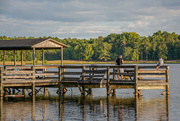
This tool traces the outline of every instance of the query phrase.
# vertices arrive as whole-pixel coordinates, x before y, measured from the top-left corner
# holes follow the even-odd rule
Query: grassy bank
[[[64,60],[63,63],[66,64],[115,64],[115,61],[85,61],[69,60]],[[157,61],[143,61],[139,60],[141,61],[125,61],[126,64],[146,64],[157,63]],[[180,64],[180,60],[167,60],[169,61],[164,61],[165,64],[175,63]],[[47,64],[51,64],[49,65],[54,64],[61,64],[61,61],[55,60],[53,61],[47,61],[46,65]],[[31,65],[32,63],[32,61],[24,61],[24,65]],[[12,65],[15,63],[12,61],[6,61],[6,65]],[[37,61],[39,62],[35,64],[40,65],[42,64],[42,61]],[[18,66],[19,65],[21,64],[21,61],[18,61],[16,62]],[[3,65],[3,63],[1,60],[0,65]]]

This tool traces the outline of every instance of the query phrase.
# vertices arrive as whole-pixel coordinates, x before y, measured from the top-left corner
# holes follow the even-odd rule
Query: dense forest
[[[160,30],[157,32],[153,33],[153,35],[148,37],[142,36],[134,32],[124,32],[120,34],[117,34],[113,33],[109,35],[106,37],[99,36],[98,38],[90,38],[89,40],[85,39],[69,38],[60,39],[57,37],[38,37],[41,38],[51,38],[65,44],[69,46],[69,47],[64,49],[64,60],[102,60],[104,61],[113,60],[117,59],[120,54],[122,54],[124,60],[131,60],[135,61],[142,60],[157,60],[160,55],[163,59],[170,60],[175,60],[180,59],[180,35],[176,34],[175,32],[171,33],[165,32],[167,31],[161,32]],[[60,50],[46,50],[45,53],[45,59],[48,60],[60,60]],[[24,56],[24,60],[27,61],[32,60],[32,52],[31,50],[27,50],[23,52]],[[7,51],[6,54],[6,60],[9,61],[13,61],[14,59],[14,55],[13,51]],[[42,58],[42,54],[41,50],[36,50],[36,56],[37,60],[41,60]],[[2,40],[19,39],[16,37],[12,37],[0,36],[0,40]],[[21,60],[21,51],[17,51],[17,60]],[[0,61],[4,60],[3,59],[3,51],[0,51]],[[38,38],[32,37],[21,37],[24,39],[36,39]]]

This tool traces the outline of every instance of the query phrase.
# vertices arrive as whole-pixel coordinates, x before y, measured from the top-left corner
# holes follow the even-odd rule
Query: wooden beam
[[[21,66],[23,66],[23,50],[21,50]]]
[[[44,67],[44,49],[42,49],[42,64]]]
[[[63,66],[63,46],[61,49],[61,66]]]
[[[5,55],[6,51],[4,49],[3,51],[3,67],[5,67]]]
[[[16,66],[16,50],[14,50],[14,66]]]
[[[33,66],[35,66],[35,48],[33,48]]]

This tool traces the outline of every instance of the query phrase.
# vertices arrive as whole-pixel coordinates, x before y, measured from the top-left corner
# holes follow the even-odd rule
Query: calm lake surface
[[[113,121],[111,120],[120,121],[131,121],[135,120],[142,121],[146,120],[147,121],[164,121],[168,120],[175,121],[180,121],[180,64],[170,64],[170,96],[163,95],[159,95],[165,90],[142,90],[143,97],[136,99],[133,94],[134,89],[117,89],[116,96],[111,96],[107,97],[106,92],[106,88],[95,88],[91,91],[93,91],[93,95],[81,96],[78,87],[71,88],[67,88],[68,90],[65,96],[62,96],[59,100],[59,96],[56,94],[57,88],[49,88],[50,93],[50,97],[43,99],[43,93],[39,93],[35,100],[28,98],[24,100],[20,99],[13,99],[8,101],[4,100],[4,101],[1,100],[1,111],[0,115],[2,121],[30,121],[34,120],[39,121],[84,121]]]

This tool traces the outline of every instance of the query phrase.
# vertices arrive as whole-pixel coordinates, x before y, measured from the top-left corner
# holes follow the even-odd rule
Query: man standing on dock
[[[120,65],[124,64],[124,62],[122,58],[122,55],[120,55],[118,59],[116,61],[116,65]],[[122,68],[117,68],[117,72],[119,73],[123,73],[124,71],[124,69]],[[118,75],[117,76],[120,81],[120,76],[121,76],[121,80],[123,80],[123,75]]]

